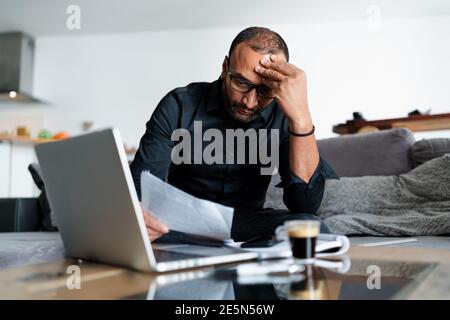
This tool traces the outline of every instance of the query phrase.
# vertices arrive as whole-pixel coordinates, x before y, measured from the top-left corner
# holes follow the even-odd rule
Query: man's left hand
[[[312,126],[312,122],[308,107],[307,94],[306,75],[304,71],[275,55],[266,55],[255,68],[256,72],[261,75],[263,84],[269,87],[274,91],[275,97],[280,108],[287,118],[293,130],[309,130]]]

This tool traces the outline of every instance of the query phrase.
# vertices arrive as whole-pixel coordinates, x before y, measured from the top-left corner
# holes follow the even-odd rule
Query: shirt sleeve
[[[280,149],[280,166],[279,170],[281,179],[281,182],[275,186],[283,189],[283,201],[287,208],[293,213],[307,213],[312,214],[316,213],[320,206],[323,197],[326,179],[340,179],[330,165],[321,157],[320,158],[318,165],[308,183],[299,177],[290,169],[289,160],[289,141],[287,137],[281,144]]]
[[[174,143],[171,139],[172,132],[176,128],[179,121],[179,104],[175,96],[169,93],[160,102],[153,113],[150,119],[146,124],[146,131],[140,141],[139,147],[137,151],[134,159],[130,166],[131,171],[134,183],[138,195],[139,201],[141,198],[140,177],[142,171],[148,171],[163,180],[166,178],[171,162],[171,153]]]

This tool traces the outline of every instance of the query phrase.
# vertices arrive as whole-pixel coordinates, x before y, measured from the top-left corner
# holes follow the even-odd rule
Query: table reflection
[[[303,272],[304,276],[302,280],[296,281],[294,280],[286,284],[274,284],[277,295],[281,298],[293,300],[325,300],[336,299],[339,292],[330,293],[330,289],[328,284],[329,280],[324,272],[322,268],[311,265],[306,265]]]
[[[366,261],[350,261],[346,256],[340,260],[318,261],[313,265],[306,265],[296,270],[289,270],[290,260],[283,260],[255,262],[224,268],[214,268],[156,276],[152,282],[149,291],[143,295],[127,297],[133,299],[184,300],[247,300],[251,299],[272,300],[321,300],[352,299],[390,299],[398,297],[403,292],[416,283],[418,278],[431,271],[434,265],[417,263]],[[381,272],[381,281],[382,285],[379,290],[372,290],[367,285],[367,280],[369,276],[367,266],[379,265]],[[247,271],[240,274],[238,269],[243,267]],[[265,268],[269,271],[265,273],[258,267]],[[255,269],[254,273],[248,272]]]

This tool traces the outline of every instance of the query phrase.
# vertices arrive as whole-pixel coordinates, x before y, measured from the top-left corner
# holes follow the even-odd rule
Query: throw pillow
[[[410,149],[415,141],[413,133],[409,129],[400,128],[398,129],[382,130],[377,132],[358,134],[350,134],[326,139],[318,140],[318,147],[321,155],[331,166],[340,177],[351,177],[371,175],[391,175],[405,173],[413,169],[409,154]]]
[[[432,139],[425,139],[418,141],[412,146],[411,151],[411,158],[413,166],[416,167],[424,163],[429,160],[439,157],[443,156],[445,154],[450,153],[450,138],[434,138]]]

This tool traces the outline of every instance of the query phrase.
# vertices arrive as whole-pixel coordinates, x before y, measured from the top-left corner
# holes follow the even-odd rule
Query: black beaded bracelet
[[[315,126],[313,124],[312,130],[310,132],[302,134],[293,132],[290,129],[288,125],[288,130],[290,134],[298,137],[304,137],[309,136],[313,134],[314,134],[315,130]]]

